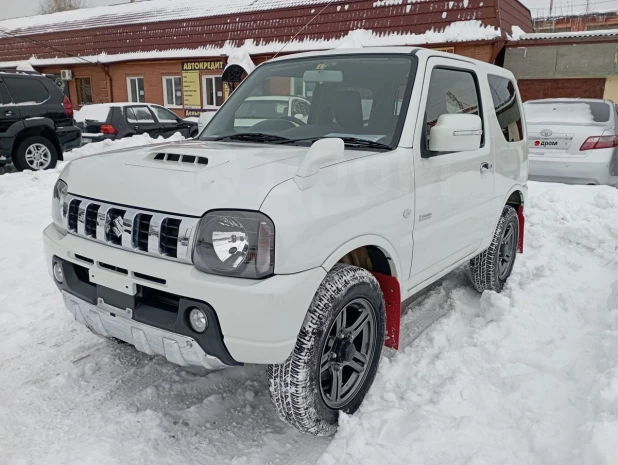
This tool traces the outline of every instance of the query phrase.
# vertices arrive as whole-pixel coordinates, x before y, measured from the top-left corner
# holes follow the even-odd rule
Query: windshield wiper
[[[386,144],[378,142],[360,138],[352,137],[337,137],[343,140],[344,144],[349,147],[363,147],[379,149],[386,150],[393,150],[393,148]],[[290,144],[298,142],[314,142],[321,139],[330,137],[328,136],[323,136],[321,137],[304,138],[296,139],[291,139],[283,140],[276,143],[281,144]]]
[[[242,133],[238,134],[234,134],[217,137],[210,139],[204,139],[210,141],[224,141],[228,140],[235,141],[260,142],[286,142],[291,140],[285,137],[270,134],[262,133]]]

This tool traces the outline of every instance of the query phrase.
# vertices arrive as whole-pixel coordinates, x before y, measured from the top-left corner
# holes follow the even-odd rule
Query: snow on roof
[[[117,5],[96,7],[36,16],[17,18],[0,21],[0,38],[2,30],[16,34],[33,34],[118,25],[188,19],[226,15],[311,5],[325,3],[326,0],[171,0],[153,0]],[[334,0],[334,4],[345,0]]]
[[[587,38],[592,37],[609,37],[618,35],[618,28],[616,29],[590,31],[569,32],[547,33],[514,33],[511,40],[524,40],[555,39]]]
[[[499,28],[483,24],[480,20],[470,20],[451,23],[441,30],[431,30],[421,34],[402,33],[384,34],[377,34],[370,30],[361,29],[353,30],[341,38],[317,40],[297,40],[286,43],[279,41],[257,44],[252,40],[247,40],[239,47],[227,41],[223,47],[205,47],[194,49],[183,49],[159,51],[135,52],[111,55],[105,54],[77,58],[69,57],[46,58],[42,59],[33,57],[27,61],[34,67],[76,64],[83,64],[85,60],[95,63],[108,63],[139,60],[191,58],[219,56],[231,56],[241,54],[254,55],[276,53],[281,51],[285,53],[328,49],[335,48],[356,48],[380,46],[424,45],[489,40],[500,38],[502,33]],[[0,67],[16,66],[14,62],[0,62]]]

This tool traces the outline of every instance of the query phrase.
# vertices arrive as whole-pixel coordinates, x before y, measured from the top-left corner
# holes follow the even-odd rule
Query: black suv
[[[63,153],[81,145],[81,131],[74,123],[72,106],[68,98],[55,83],[52,79],[36,72],[0,70],[0,166],[12,161],[16,169],[20,171],[27,169],[40,170],[54,168],[58,160],[63,160]]]

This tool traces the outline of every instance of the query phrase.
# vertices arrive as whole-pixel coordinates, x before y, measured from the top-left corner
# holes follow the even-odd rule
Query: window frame
[[[433,71],[437,69],[465,73],[471,75],[475,85],[478,105],[478,115],[481,119],[483,134],[482,132],[481,141],[478,151],[482,149],[486,146],[486,122],[484,116],[484,112],[480,81],[476,70],[472,68],[462,67],[458,67],[454,65],[448,65],[438,64],[429,68],[429,81],[427,87],[427,93],[425,97],[425,104],[423,114],[426,115],[427,106]],[[424,116],[422,122],[421,147],[422,158],[428,158],[456,153],[462,152],[432,152],[428,150],[429,132],[427,127],[428,123]],[[461,63],[467,64],[465,61]]]
[[[77,76],[73,79],[75,80],[75,85],[77,97],[77,103],[81,108],[81,106],[93,104],[94,102],[92,91],[92,80],[90,76]],[[90,102],[86,102],[80,101],[80,90],[78,84],[78,79],[81,83],[82,80],[88,80],[89,91],[90,95]]]
[[[126,78],[127,88],[128,102],[137,104],[146,103],[145,85],[145,81],[143,76],[129,76]],[[133,101],[131,93],[131,81],[140,79],[142,80],[142,85],[144,92],[143,99],[145,100],[141,101],[139,100],[140,96],[139,91],[139,85],[136,85],[137,95],[138,101]]]
[[[212,75],[208,74],[206,75],[202,75],[201,83],[203,88],[202,91],[202,109],[209,110],[216,109],[220,109],[221,105],[216,105],[217,98],[216,93],[216,78],[220,78],[222,83],[222,90],[223,94],[222,99],[222,104],[225,102],[225,92],[223,88],[224,82],[223,84],[222,75]],[[212,94],[214,105],[207,105],[207,91],[206,80],[211,78],[213,81],[213,94]]]
[[[183,109],[182,81],[182,77],[174,75],[168,75],[162,76],[163,90],[163,99],[164,103],[163,106],[164,108],[179,109]],[[179,104],[168,102],[167,87],[167,81],[171,79],[172,85],[173,93],[176,98],[176,92],[177,90],[174,84],[175,79],[180,79],[180,85],[179,90],[181,91],[181,95],[179,98]]]

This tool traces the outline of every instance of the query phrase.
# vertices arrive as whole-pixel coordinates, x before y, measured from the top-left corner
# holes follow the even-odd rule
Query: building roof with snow
[[[532,33],[532,24],[529,10],[516,0],[336,0],[329,2],[319,0],[153,0],[112,6],[89,8],[59,13],[0,21],[0,62],[4,64],[18,62],[35,57],[39,64],[80,62],[77,57],[91,57],[90,61],[109,62],[125,60],[229,54],[239,47],[248,47],[250,53],[275,53],[287,43],[286,52],[343,46],[440,44],[505,40],[515,26]]]

